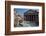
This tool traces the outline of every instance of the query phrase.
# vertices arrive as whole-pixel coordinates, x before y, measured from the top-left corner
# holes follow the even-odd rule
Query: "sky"
[[[15,8],[15,10],[18,14],[23,15],[24,15],[25,12],[29,10],[30,9],[25,9],[19,8]]]

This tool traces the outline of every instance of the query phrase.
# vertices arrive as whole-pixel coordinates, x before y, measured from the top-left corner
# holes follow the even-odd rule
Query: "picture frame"
[[[44,33],[45,32],[45,4],[44,3],[36,3],[36,2],[5,1],[5,35],[18,35],[18,34],[34,34],[34,33]],[[41,10],[42,11],[42,18],[40,22],[42,21],[42,25],[41,25],[42,27],[41,27],[42,29],[41,30],[38,29],[38,30],[36,30],[34,29],[34,30],[28,30],[25,27],[26,31],[24,31],[24,28],[23,31],[20,31],[19,29],[22,29],[20,28],[18,29],[18,31],[14,31],[14,30],[13,31],[11,31],[12,30],[11,22],[14,22],[11,20],[12,17],[11,17],[11,11],[12,9],[11,9],[11,5],[13,5],[12,7],[14,7],[14,5],[20,5],[20,9],[22,4],[22,7],[24,8],[23,6],[27,7],[26,6],[38,6],[38,7],[41,6],[42,8]],[[15,6],[16,8],[17,6]],[[29,28],[29,29],[31,29]],[[29,7],[30,8],[30,7]],[[40,15],[41,16],[41,15]],[[39,17],[40,18],[40,17]],[[16,30],[16,29],[15,30]]]

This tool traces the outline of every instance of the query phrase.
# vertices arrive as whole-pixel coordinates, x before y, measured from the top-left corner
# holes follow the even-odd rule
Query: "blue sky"
[[[29,10],[30,9],[25,9],[19,8],[15,8],[15,11],[21,15],[24,15],[25,12]]]

